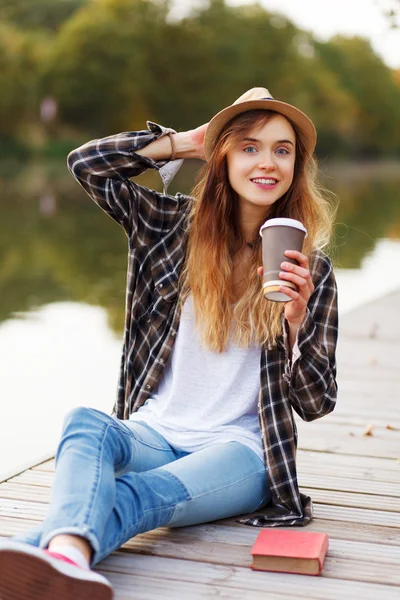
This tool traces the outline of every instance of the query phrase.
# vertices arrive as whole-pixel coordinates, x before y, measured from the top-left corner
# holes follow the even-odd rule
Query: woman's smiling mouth
[[[278,180],[274,178],[253,178],[255,179],[251,179],[252,183],[264,189],[270,189],[274,188],[277,184]]]

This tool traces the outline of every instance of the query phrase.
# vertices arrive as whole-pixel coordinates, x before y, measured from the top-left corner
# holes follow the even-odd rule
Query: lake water
[[[124,233],[95,206],[68,174],[63,163],[0,165],[0,398],[1,404],[0,437],[0,480],[53,455],[59,438],[63,415],[74,406],[87,405],[110,413],[114,401],[120,357],[123,322],[126,266],[126,245]],[[400,165],[386,165],[325,165],[323,169],[325,184],[340,196],[333,257],[339,290],[339,309],[342,314],[395,289],[400,288]],[[196,165],[189,165],[177,178],[171,191],[187,191]],[[142,180],[145,185],[158,186],[155,174],[146,174]]]

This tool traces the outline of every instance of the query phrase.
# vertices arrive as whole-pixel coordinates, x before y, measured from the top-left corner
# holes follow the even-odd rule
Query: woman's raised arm
[[[175,133],[173,130],[148,122],[148,130],[133,132],[125,132],[88,142],[70,153],[67,161],[70,172],[89,195],[107,214],[121,225],[129,238],[134,232],[135,218],[139,202],[145,207],[147,198],[149,219],[152,213],[150,205],[159,194],[141,187],[129,180],[150,168],[160,170],[170,161],[172,148],[170,136],[172,136],[177,158],[204,158],[203,141],[206,124],[190,132]],[[146,221],[146,215],[142,215]]]

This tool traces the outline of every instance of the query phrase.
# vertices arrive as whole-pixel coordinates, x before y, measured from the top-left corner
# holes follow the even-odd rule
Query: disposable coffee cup
[[[274,218],[266,221],[259,230],[262,237],[263,277],[263,291],[265,298],[272,301],[279,302],[286,302],[293,299],[278,289],[282,286],[285,286],[297,290],[296,285],[291,282],[279,278],[279,274],[282,270],[280,265],[283,261],[298,264],[296,260],[286,257],[284,253],[288,250],[296,250],[301,252],[303,247],[303,242],[307,234],[307,230],[301,222],[290,218]]]

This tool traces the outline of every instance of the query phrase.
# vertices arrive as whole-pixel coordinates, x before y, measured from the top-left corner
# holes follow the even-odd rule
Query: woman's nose
[[[269,153],[266,153],[259,157],[259,165],[258,163],[259,168],[261,168],[265,170],[271,170],[275,168],[275,162],[273,154]]]

